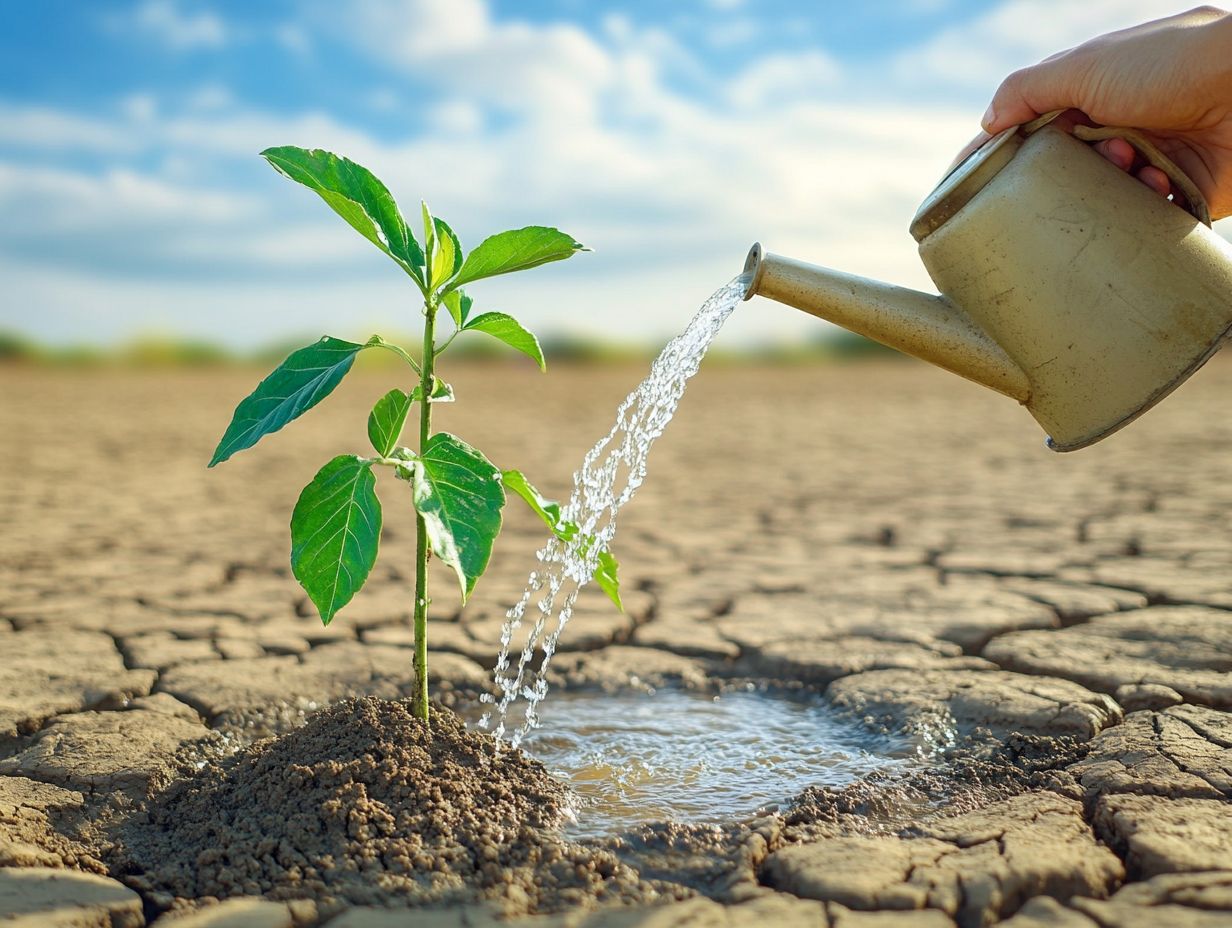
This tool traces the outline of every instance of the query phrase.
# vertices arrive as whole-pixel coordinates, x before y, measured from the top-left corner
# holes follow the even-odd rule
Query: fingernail
[[[991,131],[991,128],[994,124],[996,116],[995,110],[993,104],[991,102],[981,118],[981,126],[987,131]]]

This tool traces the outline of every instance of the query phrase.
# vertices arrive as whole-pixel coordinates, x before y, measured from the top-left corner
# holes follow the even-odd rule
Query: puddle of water
[[[543,711],[544,727],[529,733],[521,747],[570,784],[578,795],[577,821],[566,830],[572,838],[599,837],[618,833],[643,823],[666,821],[701,823],[739,820],[790,798],[810,786],[842,787],[875,770],[905,769],[917,755],[914,743],[870,733],[857,723],[840,718],[821,700],[799,700],[739,690],[718,696],[670,689],[651,693],[561,692]]]

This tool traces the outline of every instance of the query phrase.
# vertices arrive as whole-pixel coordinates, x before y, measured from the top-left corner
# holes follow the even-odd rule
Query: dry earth
[[[1128,431],[1077,455],[1052,455],[1023,411],[958,379],[908,362],[763,369],[708,366],[693,384],[617,537],[629,609],[624,617],[589,599],[564,638],[555,676],[567,686],[663,679],[698,687],[727,676],[798,682],[876,726],[957,737],[947,804],[924,814],[869,817],[892,788],[871,784],[724,830],[646,829],[637,865],[660,876],[685,873],[703,895],[647,908],[572,908],[535,924],[603,926],[807,925],[845,928],[1198,926],[1232,925],[1232,431],[1232,363],[1218,361]],[[329,629],[320,627],[286,568],[287,518],[299,489],[330,455],[364,448],[363,414],[393,375],[362,371],[303,421],[211,473],[203,467],[233,405],[257,379],[253,372],[57,372],[0,370],[3,480],[0,504],[0,924],[81,926],[292,926],[363,928],[409,924],[406,913],[362,906],[326,915],[305,904],[241,898],[178,913],[110,877],[91,822],[124,814],[183,772],[180,763],[297,726],[309,712],[350,693],[397,696],[410,690],[411,509],[386,492],[386,551],[371,584]],[[464,370],[452,379],[462,402],[437,420],[561,496],[573,468],[642,372],[638,368],[563,368],[542,379],[517,366]],[[472,699],[487,683],[504,607],[519,594],[542,533],[511,506],[504,538],[472,604],[460,612],[442,575],[431,638],[438,699]],[[501,911],[488,905],[424,912],[415,925],[486,926]]]

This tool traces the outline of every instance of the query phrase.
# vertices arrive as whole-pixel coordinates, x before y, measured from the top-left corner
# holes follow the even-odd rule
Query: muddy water
[[[653,693],[560,692],[542,711],[543,726],[528,736],[521,746],[571,786],[576,794],[575,819],[566,831],[572,838],[603,837],[649,822],[721,822],[739,819],[780,803],[812,786],[842,787],[875,770],[905,770],[919,761],[915,746],[904,740],[873,734],[856,722],[840,718],[820,700],[787,698],[754,691],[735,691],[719,695],[664,689]]]

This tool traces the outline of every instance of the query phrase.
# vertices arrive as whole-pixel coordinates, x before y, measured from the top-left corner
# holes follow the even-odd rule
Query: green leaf
[[[326,151],[284,146],[265,150],[262,155],[277,170],[285,176],[316,191],[333,210],[362,235],[394,260],[423,287],[427,285],[423,277],[424,253],[409,230],[390,192],[371,172],[349,160]]]
[[[455,324],[459,329],[464,327],[474,301],[462,290],[451,290],[445,294],[442,301],[449,312]]]
[[[376,402],[369,416],[368,423],[368,434],[373,447],[382,457],[388,457],[396,446],[413,400],[412,396],[401,390],[393,389]]]
[[[430,402],[435,403],[455,402],[455,396],[452,386],[444,381],[434,377],[434,384],[432,393],[430,397]],[[416,385],[410,395],[412,402],[422,402],[422,385]]]
[[[442,432],[431,436],[413,466],[413,493],[415,509],[423,519],[433,551],[440,560],[454,570],[459,580],[463,602],[469,597],[478,579],[487,567],[494,541],[501,527],[501,509],[506,501],[498,470],[479,451],[451,434]]]
[[[421,200],[422,226],[424,238],[424,251],[426,255],[431,255],[435,244],[434,227],[431,214],[426,202]]]
[[[575,523],[562,519],[560,503],[544,498],[519,470],[506,470],[501,472],[501,477],[505,487],[519,495],[561,541],[569,541],[577,535],[578,527]]]
[[[351,368],[356,354],[368,346],[325,336],[314,344],[293,352],[236,407],[232,420],[216,449],[209,464],[210,468],[226,460],[237,452],[252,446],[265,435],[277,431],[328,396]]]
[[[454,289],[472,281],[531,268],[550,262],[568,258],[577,252],[588,249],[568,235],[553,228],[537,226],[499,233],[486,239],[467,256],[457,276],[449,286]]]
[[[598,568],[595,574],[595,578],[600,587],[623,614],[624,611],[620,596],[618,575],[619,565],[615,557],[609,551],[601,551],[598,556]]]
[[[374,492],[375,480],[370,463],[352,455],[340,455],[326,464],[303,490],[293,512],[291,523],[292,546],[291,563],[293,573],[318,609],[323,623],[328,625],[336,613],[349,602],[364,584],[377,558],[381,525],[381,506]]]
[[[448,224],[444,220],[435,217],[433,219],[438,251],[433,260],[433,279],[438,284],[451,278],[457,273],[463,262],[462,248],[456,235]]]
[[[515,319],[507,314],[498,312],[488,312],[475,317],[464,325],[464,330],[485,332],[527,355],[537,363],[541,370],[546,370],[546,363],[539,343],[536,337]]]

